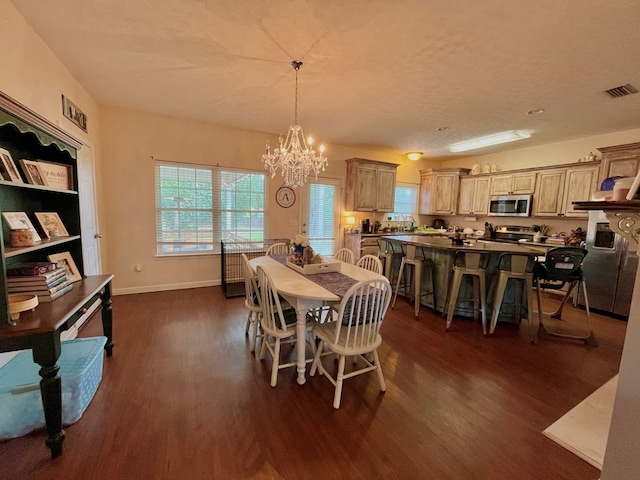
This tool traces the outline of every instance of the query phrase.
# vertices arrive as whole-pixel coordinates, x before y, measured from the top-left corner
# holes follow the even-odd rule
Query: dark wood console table
[[[107,338],[105,349],[107,356],[111,356],[113,347],[112,329],[111,282],[114,276],[108,275],[86,276],[83,280],[73,284],[73,289],[53,302],[40,304],[34,311],[22,312],[16,326],[0,326],[0,352],[28,349],[32,349],[34,362],[40,365],[40,387],[48,437],[44,443],[51,449],[52,459],[62,455],[62,446],[65,435],[62,425],[62,384],[57,363],[61,350],[60,334],[71,327],[84,316],[90,314],[88,309],[100,299],[102,310],[101,314],[104,334]]]

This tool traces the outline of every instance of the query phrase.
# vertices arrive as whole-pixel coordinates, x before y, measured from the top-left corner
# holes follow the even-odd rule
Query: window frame
[[[230,231],[227,226],[223,227],[222,220],[226,213],[236,214],[246,212],[253,214],[257,213],[262,216],[261,239],[247,238],[238,241],[255,242],[262,242],[267,240],[268,227],[269,193],[269,183],[268,172],[255,170],[154,159],[154,187],[156,227],[155,248],[155,258],[213,255],[219,255],[221,251],[221,241],[229,241],[223,237]],[[177,167],[179,175],[181,169],[185,169],[185,175],[192,171],[193,176],[203,172],[210,172],[210,205],[204,208],[192,206],[188,208],[167,207],[162,205],[162,184],[161,171],[162,167]],[[167,241],[161,237],[168,230],[162,228],[163,217],[162,213],[167,211],[187,212],[204,213],[210,212],[211,218],[211,241],[202,240],[197,238],[199,232],[195,231],[196,241],[188,242]],[[261,188],[255,193],[258,197],[257,201],[252,196],[254,192],[250,191],[250,209],[241,209],[223,208],[223,178],[225,173],[255,176],[261,177]],[[237,226],[242,223],[235,219],[236,228],[231,230],[236,237],[240,237]],[[231,201],[236,202],[235,195],[243,193],[233,190]],[[185,229],[184,233],[193,233],[193,230]],[[252,209],[257,203],[258,209]]]

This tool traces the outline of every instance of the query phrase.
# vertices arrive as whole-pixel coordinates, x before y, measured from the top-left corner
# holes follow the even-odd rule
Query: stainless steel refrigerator
[[[587,288],[589,304],[591,308],[628,318],[638,262],[637,252],[630,252],[628,248],[628,241],[611,229],[604,212],[600,211],[590,211],[587,231],[586,246],[588,253],[584,260],[583,267]],[[580,303],[583,303],[583,299],[580,295]]]

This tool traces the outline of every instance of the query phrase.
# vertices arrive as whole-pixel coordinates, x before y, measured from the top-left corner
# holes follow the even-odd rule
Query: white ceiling
[[[307,134],[327,143],[373,148],[400,153],[417,150],[435,158],[450,155],[445,147],[453,142],[510,129],[530,130],[532,139],[471,153],[487,153],[630,129],[640,128],[640,94],[613,99],[603,91],[629,83],[640,90],[640,3],[636,0],[267,0],[12,0],[14,5],[85,88],[101,103],[273,133],[285,133],[294,118],[295,73],[289,62],[295,59],[305,62],[299,73],[299,121]],[[526,116],[527,110],[545,108],[543,115]]]

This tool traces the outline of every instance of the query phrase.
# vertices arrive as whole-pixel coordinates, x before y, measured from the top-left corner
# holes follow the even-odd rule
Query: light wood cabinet
[[[392,212],[394,208],[396,169],[400,165],[357,158],[347,159],[347,176],[345,194],[345,210],[350,211],[373,212]]]
[[[598,190],[602,181],[606,178],[614,176],[620,176],[635,177],[640,169],[640,142],[636,143],[626,144],[607,147],[599,147],[598,150],[603,153],[602,160],[602,166],[598,183]]]
[[[538,172],[537,183],[532,215],[537,216],[553,216],[584,217],[588,216],[588,212],[574,210],[572,202],[589,200],[591,193],[597,189],[599,164],[591,164],[583,167],[574,167],[562,169],[550,169]]]
[[[584,218],[588,217],[588,211],[579,211],[574,208],[573,202],[578,201],[590,201],[591,193],[599,189],[599,165],[590,165],[590,166],[568,169],[566,174],[565,193],[562,212],[566,217],[579,217]]]
[[[489,176],[477,177],[472,176],[460,179],[458,209],[458,213],[463,214],[486,215],[488,211],[489,191],[491,179]]]
[[[460,175],[465,175],[469,173],[470,169],[426,169],[420,171],[421,176],[420,187],[419,214],[440,214],[449,215],[457,213],[458,196],[460,181]]]
[[[521,173],[498,175],[491,176],[490,195],[523,194],[530,194],[534,192],[536,181],[536,172],[525,172]]]
[[[532,216],[557,216],[562,213],[565,184],[565,180],[567,169],[549,169],[537,173],[536,190],[535,189]]]

